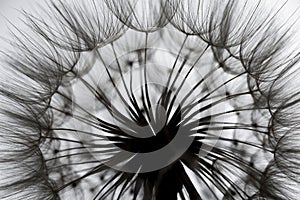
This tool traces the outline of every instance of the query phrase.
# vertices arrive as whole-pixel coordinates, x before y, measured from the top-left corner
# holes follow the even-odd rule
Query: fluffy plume
[[[298,106],[300,101],[298,74],[299,53],[289,31],[292,25],[278,20],[283,4],[267,11],[262,1],[191,1],[167,0],[145,1],[140,0],[86,1],[59,1],[48,2],[46,7],[40,6],[37,13],[22,12],[27,31],[12,25],[11,49],[1,51],[5,76],[1,77],[0,91],[1,97],[0,122],[0,196],[4,199],[154,199],[158,200],[167,199],[297,199],[299,179],[299,120]]]

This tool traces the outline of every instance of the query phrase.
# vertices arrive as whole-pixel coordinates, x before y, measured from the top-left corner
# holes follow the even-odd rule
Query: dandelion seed
[[[11,45],[13,49],[2,52],[6,78],[1,79],[0,168],[1,172],[0,195],[3,199],[168,199],[297,199],[299,179],[299,151],[298,111],[299,97],[297,76],[298,72],[299,52],[290,45],[294,41],[290,33],[290,24],[276,20],[284,4],[266,13],[266,6],[260,1],[187,1],[171,0],[143,1],[136,0],[124,1],[118,0],[106,1],[57,1],[49,2],[46,8],[41,6],[40,15],[23,11],[24,21],[29,31],[20,30],[13,25]]]

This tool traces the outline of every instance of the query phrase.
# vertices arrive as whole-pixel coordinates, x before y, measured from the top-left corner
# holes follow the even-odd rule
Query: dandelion
[[[1,172],[0,195],[2,199],[171,199],[297,199],[299,180],[299,120],[298,105],[300,101],[297,78],[299,73],[298,67],[299,55],[290,32],[292,16],[285,21],[277,20],[285,4],[275,7],[267,12],[266,7],[261,1],[250,2],[246,0],[238,1],[151,0],[58,1],[47,2],[47,7],[39,6],[40,14],[23,11],[23,22],[29,30],[24,31],[13,25],[10,43],[12,48],[2,52],[4,74],[0,88],[1,100],[0,168]]]

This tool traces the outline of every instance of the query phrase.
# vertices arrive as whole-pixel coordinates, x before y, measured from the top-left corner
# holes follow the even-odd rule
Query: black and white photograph
[[[0,0],[0,200],[300,200],[300,0]]]

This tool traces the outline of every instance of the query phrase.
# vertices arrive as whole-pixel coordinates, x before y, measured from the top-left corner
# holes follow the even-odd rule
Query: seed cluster
[[[12,50],[3,51],[5,74],[10,80],[1,79],[0,90],[1,97],[0,122],[0,170],[5,172],[0,181],[0,194],[5,199],[140,199],[146,200],[181,199],[296,199],[299,176],[300,135],[298,130],[300,118],[298,106],[300,99],[297,82],[299,54],[291,44],[294,40],[289,33],[290,25],[286,21],[279,23],[276,19],[283,7],[276,7],[267,13],[262,1],[202,0],[143,0],[63,1],[50,1],[47,8],[40,7],[42,17],[24,11],[24,22],[28,28],[26,32],[15,27],[11,39]]]

